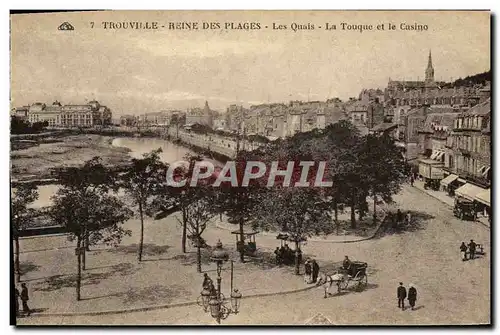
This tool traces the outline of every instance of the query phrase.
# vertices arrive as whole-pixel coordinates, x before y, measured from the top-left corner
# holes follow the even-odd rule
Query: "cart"
[[[462,220],[475,220],[476,216],[476,209],[474,203],[465,199],[461,198],[456,198],[453,211],[454,216],[461,219]]]
[[[259,233],[258,231],[243,231],[244,241],[248,241],[247,243],[243,242],[243,245],[240,239],[241,234],[240,230],[236,230],[231,232],[232,235],[233,233],[236,237],[236,246],[239,253],[243,247],[245,255],[254,256],[257,250],[256,246],[255,235]]]
[[[339,289],[346,290],[348,287],[350,282],[356,282],[356,289],[363,289],[367,286],[368,282],[368,277],[366,272],[368,264],[364,262],[353,261],[348,269],[341,268],[340,272],[344,272],[348,275],[343,277],[346,278],[339,283]]]

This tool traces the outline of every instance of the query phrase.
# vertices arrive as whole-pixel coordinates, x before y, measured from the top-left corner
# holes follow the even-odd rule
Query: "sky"
[[[202,107],[207,100],[212,109],[223,111],[232,103],[248,105],[269,102],[286,102],[290,100],[323,100],[334,97],[345,99],[358,95],[363,88],[386,88],[388,80],[423,80],[428,54],[431,49],[436,80],[448,81],[490,70],[490,12],[433,12],[305,11],[301,12],[283,11],[176,12],[172,11],[109,11],[105,12],[32,14],[11,15],[11,107],[39,102],[50,104],[56,99],[65,104],[80,104],[95,99],[110,108],[114,115],[139,114],[174,108]],[[221,24],[251,22],[260,24],[260,30],[215,29],[211,30],[167,30],[170,22],[217,22]],[[132,22],[158,22],[159,30],[103,29],[103,22]],[[342,30],[341,22],[353,25],[373,25],[372,30]],[[426,31],[401,30],[401,24],[410,25],[419,24],[428,26]],[[314,30],[291,30],[292,23],[315,26]],[[74,31],[61,31],[56,28],[66,20],[74,26]],[[288,26],[285,30],[272,30],[273,24]],[[326,23],[336,26],[336,30],[325,30]],[[388,31],[388,23],[394,24],[397,30]],[[384,30],[376,30],[378,24],[384,24]]]

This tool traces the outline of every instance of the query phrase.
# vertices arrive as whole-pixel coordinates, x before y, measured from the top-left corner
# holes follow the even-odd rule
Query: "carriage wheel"
[[[344,280],[340,282],[339,287],[344,290],[346,290],[348,288],[349,280],[347,279],[348,280]]]

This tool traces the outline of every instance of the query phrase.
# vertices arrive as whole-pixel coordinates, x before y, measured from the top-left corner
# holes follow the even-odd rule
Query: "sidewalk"
[[[441,191],[437,191],[428,189],[424,189],[424,182],[422,181],[414,181],[414,187],[427,194],[440,201],[445,204],[451,208],[455,207],[454,206],[454,201],[455,201],[453,197],[447,195],[446,192]],[[477,222],[481,224],[489,229],[490,228],[490,224],[487,218],[485,217],[480,217],[474,222]]]
[[[413,186],[418,189],[440,201],[452,208],[454,207],[454,198],[447,195],[445,192],[441,191],[437,191],[429,189],[424,189],[424,182],[422,181],[414,181],[414,182]]]

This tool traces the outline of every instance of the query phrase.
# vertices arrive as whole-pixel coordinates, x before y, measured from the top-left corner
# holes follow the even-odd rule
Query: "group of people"
[[[276,259],[276,263],[279,265],[283,264],[286,265],[291,265],[295,263],[296,252],[288,246],[288,244],[283,245],[285,246],[277,247],[274,252]],[[302,252],[300,248],[298,250],[298,261],[300,265],[302,262]]]
[[[417,298],[417,291],[414,285],[410,283],[408,291],[408,293],[402,282],[401,283],[400,281],[398,289],[397,287],[398,308],[405,310],[405,308],[404,303],[406,298],[407,298],[411,308],[411,310],[414,310],[415,305]]]
[[[21,283],[21,291],[19,291],[16,287],[15,290],[15,300],[16,316],[20,316],[20,309],[19,300],[21,300],[24,315],[28,316],[32,313],[28,305],[29,298],[29,294],[28,289],[25,283]]]
[[[399,227],[403,223],[407,225],[411,223],[411,214],[412,213],[408,212],[404,215],[400,209],[398,209],[396,213],[390,212],[388,213],[387,220],[391,223],[393,228],[395,228]]]
[[[319,274],[320,268],[318,264],[315,259],[312,259],[308,258],[304,264],[305,272],[304,276],[304,280],[306,284],[310,284],[317,283]]]
[[[465,261],[469,259],[474,259],[475,257],[476,252],[477,244],[471,239],[469,244],[467,246],[463,241],[460,247],[460,251],[462,260]]]

